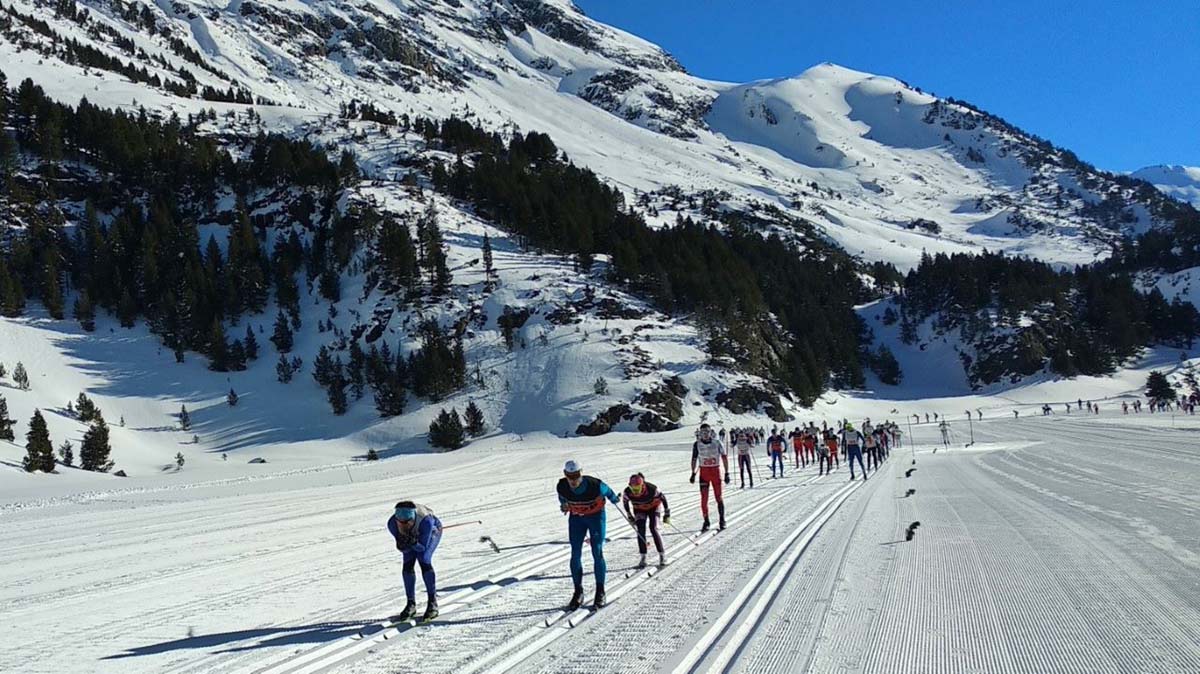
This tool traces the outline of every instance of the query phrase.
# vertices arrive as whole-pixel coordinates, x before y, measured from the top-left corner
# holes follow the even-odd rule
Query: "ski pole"
[[[699,542],[698,542],[690,535],[684,532],[677,528],[674,524],[669,522],[664,522],[669,526],[675,531],[679,534],[683,536],[693,543],[695,546],[699,546]]]
[[[759,473],[760,483],[765,483],[765,478],[762,473],[761,469],[757,463],[756,458],[756,453],[751,450],[750,455],[755,471]]]
[[[447,525],[443,525],[441,528],[444,530],[463,526],[475,524],[482,524],[482,520],[476,520],[474,521],[469,521],[463,522]]]
[[[645,538],[638,530],[631,516],[624,516],[623,518],[627,524],[631,527],[638,538],[644,544],[648,546],[648,544]]]

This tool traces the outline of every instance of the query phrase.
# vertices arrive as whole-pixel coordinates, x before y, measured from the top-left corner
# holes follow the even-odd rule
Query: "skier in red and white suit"
[[[695,483],[697,467],[699,466],[700,481],[701,509],[704,519],[701,531],[707,531],[710,527],[708,504],[708,494],[710,484],[714,492],[719,518],[719,529],[725,529],[725,512],[722,494],[722,467],[724,471],[724,481],[727,485],[730,481],[727,451],[725,447],[714,435],[709,424],[702,424],[696,441],[693,445],[690,482]]]

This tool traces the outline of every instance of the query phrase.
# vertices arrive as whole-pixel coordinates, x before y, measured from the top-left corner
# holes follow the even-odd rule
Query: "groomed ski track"
[[[939,433],[933,424],[916,426],[916,471],[906,478],[913,454],[904,446],[867,482],[849,483],[845,462],[832,476],[818,478],[812,467],[743,491],[727,485],[729,529],[692,540],[699,523],[696,486],[687,483],[688,445],[681,443],[624,448],[614,440],[573,454],[617,489],[634,468],[667,490],[675,524],[691,536],[663,529],[673,563],[664,569],[629,573],[636,556],[634,533],[610,511],[608,608],[563,619],[547,627],[569,595],[564,522],[550,491],[566,453],[536,449],[414,457],[351,468],[353,483],[342,467],[260,482],[197,484],[181,489],[133,490],[6,508],[0,520],[0,622],[12,637],[0,651],[0,670],[18,672],[145,672],[247,674],[445,672],[1181,672],[1200,671],[1200,493],[1200,421],[1145,415],[985,420],[975,424],[976,445],[965,450],[959,421],[951,449],[930,452]],[[484,526],[449,530],[437,555],[442,615],[433,625],[384,632],[377,623],[402,605],[398,556],[382,528],[392,501],[405,495],[432,504],[447,523],[483,518]],[[500,555],[477,540],[484,532],[498,541]],[[920,520],[914,541],[903,543],[905,527]],[[591,598],[590,556],[585,549],[585,584]]]

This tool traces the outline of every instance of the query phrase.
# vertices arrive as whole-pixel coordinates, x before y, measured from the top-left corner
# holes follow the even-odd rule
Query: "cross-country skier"
[[[862,448],[864,440],[863,435],[858,431],[854,427],[850,422],[846,422],[841,433],[841,444],[845,451],[850,469],[850,481],[854,480],[853,462],[856,458],[862,471],[864,482],[867,478],[867,469],[863,463]]]
[[[727,452],[725,447],[714,436],[710,426],[706,423],[701,425],[698,439],[693,445],[690,482],[695,484],[697,465],[700,470],[700,506],[704,518],[701,532],[707,531],[710,527],[708,504],[708,495],[710,484],[714,493],[719,517],[719,529],[725,529],[725,510],[722,495],[722,480],[721,469],[723,465],[725,484],[730,482]]]
[[[823,475],[832,472],[832,459],[828,443],[823,441],[816,448],[818,457],[819,475]]]
[[[793,447],[795,458],[794,468],[798,470],[803,466],[807,466],[807,458],[804,454],[804,449],[805,433],[797,426],[789,435]]]
[[[776,478],[776,464],[778,463],[779,469],[779,473],[778,477],[782,478],[784,475],[784,464],[785,438],[781,433],[774,429],[767,440],[767,448],[771,463],[772,478]]]
[[[569,513],[568,524],[569,540],[571,548],[570,569],[575,590],[567,609],[576,610],[583,601],[582,566],[582,548],[585,537],[590,535],[594,574],[596,585],[594,606],[601,609],[606,603],[605,591],[606,567],[603,552],[606,530],[605,498],[615,504],[619,503],[619,497],[610,487],[598,478],[581,474],[579,463],[569,459],[564,466],[564,477],[559,480],[556,489],[562,512]]]
[[[409,501],[401,501],[396,504],[393,516],[388,519],[387,528],[394,538],[396,547],[403,555],[402,577],[407,601],[405,607],[398,617],[399,622],[410,620],[415,615],[415,564],[419,562],[427,595],[427,607],[420,621],[425,624],[436,618],[439,612],[436,596],[436,576],[431,560],[442,535],[442,524],[428,507]]]
[[[839,469],[840,467],[840,460],[838,456],[838,442],[837,435],[831,430],[827,429],[824,433],[825,446],[828,448],[830,456]]]
[[[663,511],[663,523],[670,524],[670,510],[665,495],[653,484],[646,481],[642,473],[638,473],[630,477],[628,486],[623,490],[622,501],[626,514],[634,522],[638,537],[639,560],[638,568],[645,568],[647,549],[646,531],[648,523],[659,558],[659,567],[667,565],[663,541],[658,528],[658,509],[661,504]]]
[[[752,454],[753,448],[747,431],[739,431],[736,435],[734,442],[734,446],[739,467],[740,488],[744,489],[746,485],[746,477],[749,476],[750,487],[753,488],[753,476]]]

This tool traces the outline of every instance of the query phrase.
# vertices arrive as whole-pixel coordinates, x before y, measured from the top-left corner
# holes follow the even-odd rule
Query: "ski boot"
[[[669,563],[666,557],[665,558],[665,553],[660,553],[660,558],[658,564],[658,566],[660,569],[668,565]]]
[[[606,604],[606,597],[605,590],[603,586],[598,585],[595,593],[594,602],[594,608],[596,609],[603,608]]]
[[[644,569],[647,565],[646,558],[646,554],[641,554],[639,561],[636,568],[640,569]]]
[[[722,531],[726,529],[726,523],[724,518],[722,517],[719,521],[718,526],[718,530]]]
[[[700,532],[701,533],[707,532],[710,527],[710,523],[708,518],[705,518],[702,525]]]
[[[567,611],[573,611],[578,609],[582,605],[583,595],[583,587],[575,587],[572,597],[567,606]]]
[[[431,599],[427,604],[426,610],[420,621],[421,624],[427,624],[437,618],[439,614],[439,608],[436,599]]]
[[[718,530],[722,531],[726,528],[725,513],[725,508],[723,502],[717,504],[719,517]]]
[[[416,607],[415,601],[410,599],[407,602],[401,613],[396,616],[396,622],[405,622],[412,619],[415,615]]]

